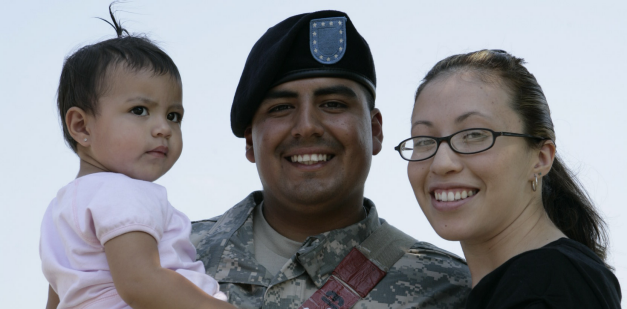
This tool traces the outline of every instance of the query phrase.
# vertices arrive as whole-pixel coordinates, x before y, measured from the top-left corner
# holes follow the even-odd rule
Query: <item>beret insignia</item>
[[[323,64],[333,64],[341,60],[345,53],[346,49],[346,17],[333,17],[333,18],[311,19],[310,24],[309,43],[312,56],[317,61]]]
[[[367,42],[359,33],[347,14],[339,11],[325,10],[291,16],[270,28],[266,32],[255,44],[249,54],[233,99],[231,110],[231,127],[234,134],[239,137],[243,137],[255,114],[270,89],[284,83],[295,80],[321,77],[344,78],[360,83],[376,98],[376,75],[373,58]],[[351,40],[351,48],[347,52],[347,40]]]

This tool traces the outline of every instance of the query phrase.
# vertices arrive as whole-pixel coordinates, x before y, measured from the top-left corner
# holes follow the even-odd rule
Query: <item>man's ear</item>
[[[537,160],[534,165],[533,170],[533,175],[531,175],[531,182],[535,179],[534,175],[542,176],[546,175],[550,172],[553,162],[555,158],[556,151],[556,147],[553,141],[547,139],[539,150],[537,156]]]
[[[65,122],[69,133],[76,142],[83,147],[87,147],[91,144],[90,135],[90,130],[88,126],[88,116],[85,111],[78,107],[74,106],[69,109],[66,113],[65,118]]]
[[[244,137],[246,142],[246,151],[245,155],[248,160],[252,163],[255,163],[254,150],[252,138],[252,127],[250,126],[248,127],[247,127],[244,133]]]
[[[380,111],[375,107],[371,112],[371,127],[373,142],[373,155],[377,155],[382,149],[383,136],[382,125],[382,115]]]

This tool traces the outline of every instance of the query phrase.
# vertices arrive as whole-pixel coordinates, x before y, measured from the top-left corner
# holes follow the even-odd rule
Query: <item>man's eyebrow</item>
[[[272,99],[291,98],[296,98],[298,97],[298,93],[291,91],[283,90],[279,90],[277,91],[272,91],[268,92],[264,98],[264,100],[267,99]]]
[[[321,96],[334,94],[343,95],[348,97],[355,98],[357,97],[357,94],[349,87],[342,85],[335,85],[337,86],[333,86],[316,89],[314,92],[314,96]]]

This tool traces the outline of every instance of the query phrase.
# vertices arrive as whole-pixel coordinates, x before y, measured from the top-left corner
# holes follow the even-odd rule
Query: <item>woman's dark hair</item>
[[[555,141],[556,137],[547,101],[542,89],[533,75],[523,65],[525,61],[501,50],[482,50],[474,52],[451,56],[440,61],[429,71],[416,91],[415,100],[428,84],[436,78],[447,76],[459,72],[471,72],[486,83],[500,83],[505,86],[511,95],[511,106],[521,119],[523,123],[523,133],[535,136],[544,137],[544,142],[527,138],[528,146],[538,148],[548,139]],[[565,166],[560,158],[556,155],[551,170],[542,180],[542,202],[549,217],[556,226],[568,237],[583,244],[589,248],[605,261],[607,253],[608,241],[605,222],[596,211],[594,206],[586,191],[571,171]]]
[[[176,81],[180,82],[181,78],[177,67],[168,55],[144,36],[130,35],[116,19],[112,10],[113,3],[108,7],[112,22],[104,21],[110,24],[115,30],[118,37],[94,44],[85,46],[66,58],[61,73],[57,96],[57,103],[65,140],[73,150],[77,152],[77,143],[69,133],[65,119],[68,110],[75,106],[95,116],[98,111],[98,101],[106,88],[108,71],[120,65],[127,69],[135,72],[143,70],[151,70],[156,75],[170,74]]]

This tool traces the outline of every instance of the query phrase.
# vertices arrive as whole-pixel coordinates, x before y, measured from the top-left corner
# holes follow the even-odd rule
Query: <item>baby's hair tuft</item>
[[[109,12],[112,22],[110,22],[100,17],[95,17],[107,23],[111,26],[113,27],[116,32],[118,38],[122,37],[125,32],[127,36],[130,36],[129,32],[124,28],[123,29],[121,21],[117,20],[116,19],[112,9],[114,4],[118,3],[116,2],[112,2],[109,6]]]

